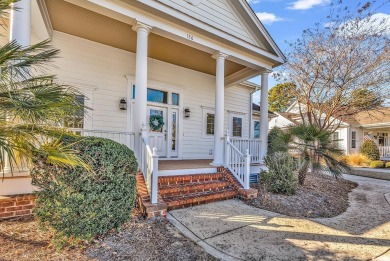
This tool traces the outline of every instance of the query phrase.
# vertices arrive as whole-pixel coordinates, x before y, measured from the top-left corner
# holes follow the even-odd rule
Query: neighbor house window
[[[352,131],[351,136],[351,148],[356,149],[357,139],[357,135],[356,131]]]
[[[71,116],[65,117],[64,122],[64,127],[71,128],[77,128],[81,129],[84,128],[84,109],[81,109],[73,115]],[[85,105],[85,96],[83,95],[76,95],[75,98],[78,104]]]
[[[242,137],[242,118],[240,117],[232,117],[232,136],[235,137]]]
[[[254,138],[260,138],[260,122],[258,121],[254,121]]]
[[[209,135],[214,135],[214,113],[206,113],[206,134]]]
[[[340,146],[339,136],[339,132],[333,132],[331,136],[332,141],[339,146]]]

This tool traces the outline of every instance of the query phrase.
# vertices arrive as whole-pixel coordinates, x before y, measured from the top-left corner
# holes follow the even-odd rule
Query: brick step
[[[159,194],[163,197],[175,196],[191,194],[209,191],[219,191],[224,189],[231,188],[232,186],[228,181],[218,180],[211,180],[209,181],[205,181],[188,183],[184,183],[168,185],[159,185]]]
[[[210,174],[205,174],[185,175],[169,176],[159,177],[159,181],[158,179],[159,186],[161,186],[177,184],[191,183],[198,182],[212,181],[219,180],[224,180],[224,175],[221,173],[212,173]]]
[[[234,198],[239,193],[235,189],[230,187],[230,188],[225,189],[217,191],[207,191],[198,193],[194,193],[185,195],[177,196],[163,197],[164,202],[168,205],[168,210],[172,210],[182,208],[203,204],[224,200]]]

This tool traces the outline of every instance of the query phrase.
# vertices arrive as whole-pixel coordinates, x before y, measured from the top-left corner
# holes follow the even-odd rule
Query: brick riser
[[[167,205],[169,211],[170,210],[187,207],[219,201],[233,198],[239,195],[237,191],[227,179],[226,181],[225,175],[221,173],[217,173],[213,174],[202,174],[181,176],[161,177],[159,179],[159,194]]]

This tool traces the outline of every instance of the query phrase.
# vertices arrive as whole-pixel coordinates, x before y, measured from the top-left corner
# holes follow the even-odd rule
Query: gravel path
[[[249,206],[237,200],[231,200],[185,209],[171,211],[169,219],[181,231],[202,246],[210,253],[225,260],[355,260],[370,260],[374,258],[378,260],[390,260],[390,205],[386,199],[385,194],[390,193],[390,181],[377,180],[361,177],[345,175],[347,179],[357,182],[359,186],[350,193],[350,206],[344,214],[331,218],[314,218],[310,219],[285,216]]]

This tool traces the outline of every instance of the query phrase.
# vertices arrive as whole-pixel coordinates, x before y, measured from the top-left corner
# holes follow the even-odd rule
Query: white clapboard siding
[[[238,38],[255,45],[260,45],[260,47],[265,48],[262,44],[255,40],[251,36],[248,32],[248,29],[245,24],[235,13],[235,12],[229,3],[229,0],[203,0],[199,5],[195,6],[183,0],[158,0],[161,2],[192,17],[221,30],[230,33]]]
[[[101,130],[126,131],[126,111],[119,110],[118,105],[121,97],[126,97],[128,82],[125,75],[135,75],[135,55],[131,53],[59,32],[54,32],[53,41],[54,45],[61,50],[60,57],[56,62],[56,67],[52,71],[57,74],[60,81],[73,85],[86,93],[92,93],[93,110],[91,114],[91,128]],[[215,98],[215,76],[202,73],[149,58],[148,77],[150,81],[150,87],[157,88],[152,84],[158,84],[162,89],[179,93],[182,106],[180,110],[182,128],[181,149],[183,158],[211,158],[210,152],[213,148],[213,137],[203,137],[202,127],[204,119],[203,114],[203,108],[214,108]],[[249,134],[250,102],[250,95],[251,89],[238,85],[225,89],[225,130],[230,122],[229,111],[236,113],[243,117],[243,138],[248,138]],[[184,118],[182,112],[185,107],[189,107],[191,111],[191,118]]]

